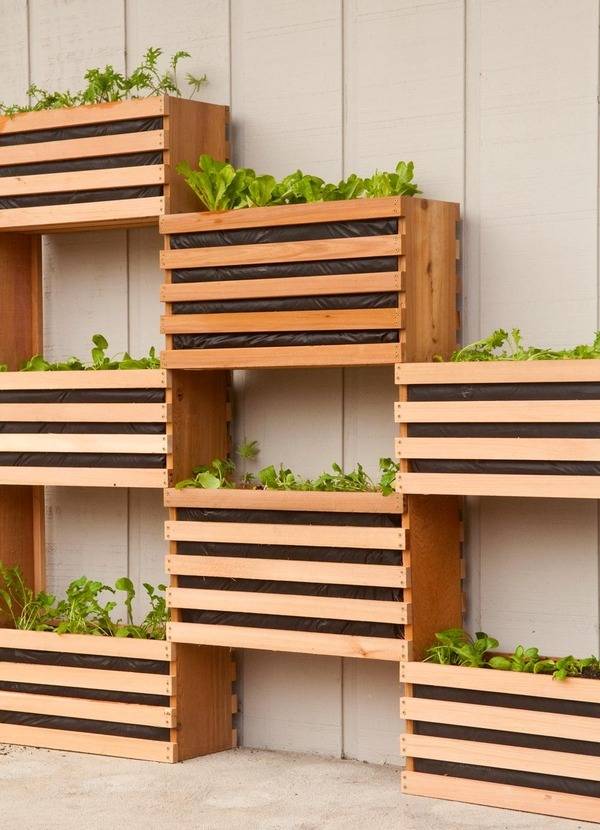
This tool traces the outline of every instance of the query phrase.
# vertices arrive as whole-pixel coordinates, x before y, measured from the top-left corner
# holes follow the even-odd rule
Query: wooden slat
[[[541,423],[592,423],[600,420],[600,400],[567,400],[547,401],[531,400],[507,401],[496,401],[409,402],[400,401],[395,404],[396,421],[400,423],[518,423],[522,422]]]
[[[477,742],[473,741],[431,737],[426,735],[404,734],[401,738],[401,752],[409,757],[422,758],[468,764],[498,769],[523,771],[576,778],[593,781],[600,781],[600,766],[597,756],[590,756],[558,751],[544,750]]]
[[[177,554],[166,556],[166,570],[169,574],[247,579],[275,580],[347,585],[394,587],[403,588],[407,586],[407,569],[401,566],[374,565],[247,558],[240,557],[190,556]]]
[[[317,222],[346,221],[358,219],[381,218],[401,215],[403,208],[403,197],[394,196],[374,199],[360,199],[332,202],[324,202],[296,205],[271,206],[264,208],[252,208],[219,212],[198,212],[165,216],[160,222],[160,231],[164,234],[203,232],[216,231],[234,228],[269,227],[274,226],[304,224]]]
[[[71,731],[5,724],[0,724],[0,742],[9,744],[49,749],[63,750],[142,760],[160,761],[170,763],[176,761],[176,744],[152,740]]]
[[[0,229],[17,231],[32,229],[36,232],[47,230],[73,230],[104,227],[134,227],[155,223],[158,217],[164,213],[165,201],[164,196],[158,196],[75,204],[13,208],[0,211]]]
[[[211,490],[195,488],[176,489],[166,489],[164,503],[166,507],[197,507],[262,510],[280,510],[334,512],[355,512],[393,514],[403,513],[403,502],[401,496],[394,494],[385,497],[380,493],[357,493],[335,492],[250,490],[236,489]]]
[[[117,723],[145,725],[157,727],[170,728],[176,725],[175,708],[167,707],[86,699],[82,698],[0,691],[0,710],[8,711],[112,722]]]
[[[549,675],[543,675],[454,666],[447,666],[418,662],[410,662],[400,666],[400,678],[403,683],[418,684],[490,692],[586,702],[600,703],[600,684],[594,679],[572,678],[558,682]]]
[[[8,372],[0,374],[0,390],[34,390],[77,389],[143,389],[166,388],[167,380],[166,370],[160,369],[144,369],[142,370],[106,370],[35,372]]]
[[[600,439],[548,438],[442,438],[402,438],[396,438],[396,452],[398,458],[419,459],[453,459],[472,460],[493,459],[522,460],[591,461],[600,461]]]
[[[438,384],[513,383],[570,382],[600,381],[600,360],[559,360],[555,361],[506,361],[439,363],[409,363],[396,365],[396,383],[409,385],[424,384]]]
[[[187,314],[165,315],[161,317],[161,331],[166,334],[193,333],[199,332],[206,333],[240,332],[356,330],[371,329],[400,329],[403,325],[401,308],[396,308],[376,309],[261,312],[250,313],[246,312],[227,313]]]
[[[162,469],[120,468],[52,467],[5,466],[0,468],[0,485],[66,486],[95,487],[158,488],[166,488],[168,481],[167,471]]]
[[[8,177],[0,177],[0,197],[32,194],[42,194],[72,191],[81,191],[163,184],[165,180],[165,169],[163,165],[143,165],[135,167],[129,167],[71,172],[67,172]]]
[[[422,721],[450,725],[456,725],[518,733],[594,742],[600,743],[600,724],[598,718],[536,711],[529,709],[520,709],[417,698],[406,697],[401,699],[400,716],[405,720]]]
[[[339,366],[389,365],[401,358],[401,343],[354,345],[239,348],[184,350],[169,350],[161,352],[161,363],[166,369],[257,368]]]
[[[405,771],[402,775],[402,794],[424,796],[487,806],[593,822],[597,822],[599,815],[598,798],[542,790],[538,789],[463,779],[453,777]]]
[[[244,613],[269,614],[318,618],[405,624],[409,620],[408,605],[402,602],[306,596],[285,594],[256,593],[241,591],[224,591],[205,589],[183,588],[167,588],[167,599],[169,607],[208,610],[230,611]]]
[[[134,672],[59,666],[33,665],[18,663],[0,662],[0,680],[23,683],[35,683],[53,686],[140,693],[170,696],[173,688],[173,679],[169,676]]]
[[[167,404],[143,403],[96,403],[92,404],[84,403],[22,403],[0,403],[0,421],[45,422],[120,423],[161,423],[167,421],[168,409]]]
[[[481,496],[520,497],[593,499],[600,499],[600,481],[598,476],[540,475],[442,473],[400,473],[397,477],[397,486],[402,494]]]
[[[172,659],[174,648],[171,643],[163,641],[70,634],[59,635],[52,632],[40,632],[8,629],[2,628],[0,632],[0,648],[30,649],[64,653],[71,653],[168,661]]]
[[[140,132],[59,140],[40,143],[0,146],[0,167],[10,165],[106,156],[161,150],[165,147],[165,132],[160,129]]]
[[[398,639],[319,633],[315,632],[304,632],[216,625],[210,625],[175,622],[168,624],[168,638],[174,642],[206,644],[232,648],[247,648],[263,650],[294,652],[369,659],[377,659],[397,662],[407,659],[409,651],[409,642]]]
[[[371,273],[300,277],[286,277],[262,279],[222,281],[218,282],[166,283],[161,286],[160,299],[164,302],[173,302],[219,300],[242,298],[283,297],[311,296],[348,293],[387,292],[402,291],[402,272]]]
[[[149,118],[163,115],[165,111],[165,96],[151,96],[151,97],[114,102],[38,111],[18,114],[12,117],[0,117],[0,134],[14,133],[98,123],[111,122],[122,120]]]
[[[68,453],[124,453],[147,454],[165,454],[169,452],[172,441],[170,436],[163,435],[99,434],[71,434],[31,433],[13,434],[0,434],[0,452],[45,452]]]
[[[396,235],[316,240],[292,242],[222,246],[206,248],[163,250],[160,255],[160,266],[165,269],[171,269],[269,263],[345,259],[384,256],[398,256],[402,255],[401,237]]]
[[[318,547],[334,547],[401,550],[405,544],[405,532],[402,528],[308,525],[298,525],[234,522],[166,521],[165,526],[165,537],[170,541],[226,542],[235,543],[269,545],[302,545]]]

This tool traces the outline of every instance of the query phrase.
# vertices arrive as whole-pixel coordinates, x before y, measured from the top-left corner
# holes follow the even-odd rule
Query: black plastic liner
[[[162,196],[163,192],[162,184],[157,186],[146,186],[93,190],[82,190],[57,193],[48,193],[4,197],[0,199],[0,209],[29,208],[27,207],[91,203],[115,200],[119,200]]]
[[[427,473],[499,474],[548,475],[564,475],[595,476],[600,475],[600,462],[570,462],[544,461],[460,460],[415,459],[411,461],[411,471]]]
[[[5,691],[54,696],[59,695],[63,697],[88,699],[169,707],[170,703],[170,697],[166,695],[156,695],[121,691],[86,689],[80,689],[68,687],[58,687],[44,684],[26,683],[7,681],[0,681],[0,691]]]
[[[374,513],[280,510],[184,507],[177,509],[177,521],[194,521],[237,522],[275,524],[333,526],[381,527],[402,527],[402,514],[384,514]]]
[[[518,383],[474,384],[429,384],[409,386],[408,393],[408,401],[501,401],[524,400],[600,400],[600,382],[568,382],[566,383]]]
[[[523,438],[527,437],[540,438],[561,438],[565,437],[580,438],[600,438],[600,423],[451,423],[445,424],[425,423],[423,424],[408,424],[408,436],[413,437],[493,437]]]
[[[203,624],[227,625],[254,628],[263,628],[322,633],[404,639],[404,627],[400,625],[368,622],[352,622],[340,620],[307,618],[275,615],[211,611],[203,611],[184,609],[181,613],[183,622]]]
[[[29,453],[0,453],[0,466],[45,467],[94,468],[129,468],[160,469],[166,466],[166,456],[158,454],[93,453]]]
[[[137,119],[130,119],[119,121],[110,121],[102,123],[66,126],[23,132],[0,134],[0,147],[49,142],[53,141],[113,135],[159,130],[163,128],[163,116],[149,118]]]
[[[28,434],[37,433],[66,434],[129,434],[133,435],[142,434],[165,434],[167,426],[163,423],[105,423],[45,422],[0,422],[0,434]]]
[[[171,249],[177,249],[288,242],[387,235],[397,234],[398,230],[398,218],[393,218],[314,223],[256,228],[245,228],[171,235]]]
[[[172,313],[177,314],[238,313],[272,312],[292,310],[328,310],[394,308],[398,308],[398,292],[390,293],[373,293],[328,295],[238,300],[202,301],[191,301],[172,303]]]
[[[5,166],[0,166],[0,178],[8,177],[67,172],[77,172],[89,170],[109,169],[150,165],[158,165],[163,163],[162,151],[145,151],[147,152],[132,153],[107,156],[39,162]]]
[[[336,584],[322,584],[292,581],[243,579],[194,576],[178,576],[178,586],[185,588],[248,592],[276,594],[374,600],[402,602],[403,598],[403,589],[380,587],[342,585]]]
[[[68,389],[0,390],[0,403],[139,403],[165,403],[165,389],[161,388],[155,389],[78,389]]]
[[[186,269],[176,269],[172,271],[172,283],[212,282],[290,277],[340,275],[349,274],[398,272],[398,257],[393,257],[378,257],[298,262],[285,262],[272,264],[250,265],[243,265]]]
[[[306,346],[327,345],[354,345],[384,343],[399,343],[399,330],[340,331],[293,332],[275,333],[181,334],[173,336],[173,349],[205,349],[259,347]]]
[[[95,669],[106,669],[118,671],[164,675],[169,675],[169,662],[165,660],[157,660],[101,655],[79,654],[28,649],[6,648],[0,648],[0,663],[4,662],[39,665],[59,666]],[[62,635],[68,638],[69,635]]]
[[[477,781],[517,786],[584,796],[600,798],[600,783],[581,779],[527,772],[498,769],[466,764],[414,758],[414,768],[416,772],[460,778]]]
[[[109,735],[159,741],[170,741],[170,729],[145,725],[118,723],[97,720],[17,712],[0,710],[0,723],[52,729]]]

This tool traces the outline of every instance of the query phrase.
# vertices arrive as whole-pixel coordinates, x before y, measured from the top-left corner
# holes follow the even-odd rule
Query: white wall
[[[148,44],[191,51],[190,71],[209,74],[206,100],[232,104],[234,160],[279,174],[300,166],[332,179],[413,158],[424,194],[464,204],[463,264],[465,338],[472,339],[496,326],[520,326],[526,338],[558,347],[589,338],[598,324],[598,0],[266,0],[0,0],[0,100],[22,100],[27,82],[74,88],[86,67],[111,61],[117,68],[132,67]],[[596,503],[489,500],[470,506],[467,540],[471,623],[499,634],[507,647],[526,640],[548,651],[598,651],[598,516]],[[394,665],[247,651],[243,658],[242,733],[246,745],[305,750],[383,762],[398,762],[398,687]],[[379,456],[392,453],[392,373],[386,369],[240,373],[236,383],[238,433],[261,441],[263,463],[284,460],[308,475],[336,459],[350,465],[360,460],[372,470]],[[45,243],[46,341],[48,354],[57,357],[84,351],[94,330],[108,334],[112,349],[140,351],[159,341],[157,231],[144,230],[50,237]],[[49,587],[57,588],[83,571],[111,578],[128,571],[134,578],[162,579],[160,493],[56,490],[48,498]]]

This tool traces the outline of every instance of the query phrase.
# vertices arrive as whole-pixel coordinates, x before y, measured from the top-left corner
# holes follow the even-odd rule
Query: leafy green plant
[[[115,594],[114,589],[100,581],[88,579],[82,576],[69,584],[66,591],[66,598],[60,601],[56,608],[56,616],[59,621],[55,629],[56,633],[61,634],[67,633],[112,636],[116,633],[116,624],[112,621],[111,614],[117,604],[114,599],[102,604],[99,596],[106,591]]]
[[[509,360],[514,361],[545,360],[585,359],[600,359],[600,331],[596,332],[594,339],[591,344],[581,344],[571,348],[557,350],[524,345],[519,328],[514,328],[509,332],[503,329],[497,329],[487,337],[462,347],[453,353],[450,360],[454,362],[497,361]]]
[[[175,484],[176,489],[184,489],[190,487],[209,489],[232,488],[234,484],[231,477],[235,470],[235,466],[232,460],[217,458],[207,465],[202,465],[195,467],[192,471],[192,477],[179,482]]]
[[[395,462],[390,458],[380,458],[379,463],[380,476],[379,483],[379,488],[384,496],[392,495],[395,491],[395,486],[396,476],[399,470],[399,464]]]
[[[18,567],[9,567],[0,562],[0,609],[8,615],[14,627],[22,630],[41,631],[52,630],[55,613],[55,597],[44,592],[36,593],[26,585],[22,572]]]
[[[365,180],[364,185],[367,196],[372,197],[384,197],[398,195],[412,196],[420,192],[417,185],[412,180],[414,176],[414,165],[412,161],[407,163],[400,160],[397,165],[394,172],[376,171],[370,178]]]
[[[116,637],[125,637],[141,639],[154,639],[161,640],[166,638],[166,624],[168,620],[168,611],[164,594],[167,586],[160,584],[156,589],[148,583],[142,584],[150,602],[150,609],[142,621],[138,624],[134,624],[134,617],[133,606],[136,595],[135,587],[130,579],[124,576],[116,581],[115,588],[120,591],[124,591],[126,595],[124,600],[127,616],[127,624],[118,624],[114,632]],[[156,592],[161,590],[163,596]]]
[[[26,91],[30,102],[26,105],[6,105],[0,102],[0,115],[14,116],[18,113],[117,101],[154,95],[169,94],[178,96],[182,94],[177,81],[177,70],[179,62],[183,59],[191,57],[189,53],[182,50],[175,52],[169,60],[167,70],[161,72],[158,67],[159,60],[164,51],[160,48],[148,47],[140,63],[129,74],[117,72],[112,65],[107,65],[103,68],[90,68],[84,74],[86,86],[78,92],[72,93],[68,90],[63,92],[46,90],[32,83]],[[196,76],[189,73],[185,77],[192,90],[191,98],[207,82],[206,75]]]
[[[111,358],[107,356],[108,342],[102,334],[95,334],[92,338],[93,346],[91,350],[91,362],[87,364],[77,357],[71,357],[62,362],[51,363],[39,354],[33,356],[24,363],[20,371],[29,372],[52,371],[114,370],[155,369],[161,366],[154,347],[150,348],[148,354],[140,358],[134,359],[127,351],[121,354]]]
[[[555,669],[555,661],[540,657],[538,649],[534,647],[526,648],[519,644],[511,656],[496,655],[490,658],[488,665],[494,669],[530,673],[546,673]]]
[[[486,656],[487,652],[498,647],[499,643],[496,639],[490,637],[484,632],[476,632],[474,639],[465,631],[461,629],[449,629],[435,634],[437,643],[427,650],[426,661],[443,664],[476,667],[483,667],[487,665]]]

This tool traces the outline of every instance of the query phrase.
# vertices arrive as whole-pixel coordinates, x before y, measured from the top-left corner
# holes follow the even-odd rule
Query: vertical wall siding
[[[193,53],[180,72],[209,75],[202,99],[232,105],[234,161],[280,175],[299,166],[332,179],[413,158],[424,195],[463,203],[463,330],[470,340],[497,326],[520,326],[526,337],[557,346],[588,338],[598,323],[598,0],[589,0],[405,0],[143,0],[0,0],[3,37],[0,46],[0,100],[22,101],[28,81],[55,88],[76,87],[86,66],[133,67],[149,44]],[[596,503],[484,500],[468,507],[469,621],[499,633],[507,646],[532,640],[548,651],[595,651],[598,647],[598,527]],[[398,762],[398,683],[394,666],[364,661],[247,651],[243,654],[241,732],[245,745],[319,752],[381,762]],[[237,436],[260,440],[260,464],[283,461],[312,476],[335,459],[349,466],[361,461],[374,474],[379,456],[392,454],[392,372],[385,369],[238,372],[235,379]],[[155,229],[48,236],[44,248],[46,354],[55,359],[87,351],[89,335],[99,330],[108,336],[112,350],[141,352],[158,343],[159,238]],[[137,581],[163,579],[160,493],[56,489],[48,492],[49,588],[58,589],[82,572],[110,579],[127,572]]]

